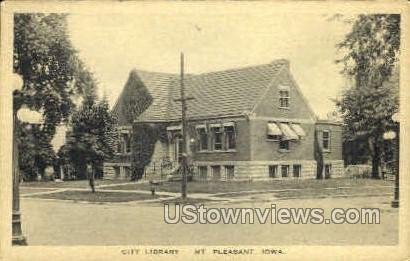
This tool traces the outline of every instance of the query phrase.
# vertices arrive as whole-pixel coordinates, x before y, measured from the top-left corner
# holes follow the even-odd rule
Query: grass
[[[20,194],[22,195],[34,193],[38,193],[52,191],[55,189],[53,188],[34,188],[20,187]]]
[[[362,196],[369,197],[378,196],[388,194],[393,194],[393,188],[389,187],[376,187],[370,188],[356,187],[351,188],[337,189],[324,189],[316,190],[312,189],[296,190],[285,191],[275,192],[274,193],[275,198],[282,199],[302,199],[321,198],[344,197],[358,197]],[[251,197],[251,199],[255,199],[259,197]]]
[[[50,193],[52,194],[35,195],[31,197],[35,198],[52,199],[66,200],[83,201],[99,203],[110,202],[124,202],[144,200],[156,199],[160,197],[157,195],[153,196],[150,194],[137,193],[115,192],[103,192],[99,191],[92,193],[89,191],[63,191],[65,192]],[[165,197],[167,196],[160,196]]]
[[[58,182],[52,181],[37,181],[23,182],[20,187],[27,188],[89,188],[89,181],[87,180],[75,180],[71,181]],[[126,180],[109,180],[97,179],[99,180],[95,180],[95,186],[104,185],[116,184],[128,182],[130,181]]]
[[[272,180],[266,181],[256,181],[250,182],[246,181],[236,182],[208,181],[210,182],[189,182],[187,186],[188,193],[227,193],[245,191],[272,190],[289,189],[318,189],[340,187],[352,187],[375,186],[383,186],[392,185],[392,182],[380,180],[362,179],[347,179],[341,178],[339,179],[329,179],[325,180],[307,179]],[[110,187],[109,189],[130,190],[150,190],[151,185],[146,183],[137,183],[131,184]],[[167,182],[157,186],[156,191],[175,192],[180,192],[181,188],[180,182]]]

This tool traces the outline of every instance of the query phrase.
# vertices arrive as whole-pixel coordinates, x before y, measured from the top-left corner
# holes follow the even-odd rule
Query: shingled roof
[[[282,68],[290,66],[287,60],[280,59],[267,64],[200,74],[193,74],[185,75],[184,82],[187,97],[193,97],[194,99],[187,102],[188,108],[187,116],[192,119],[211,118],[244,115],[244,113],[252,111],[258,100],[262,97],[266,90]],[[139,115],[135,115],[135,120],[141,122],[154,122],[177,121],[181,118],[180,103],[174,100],[180,98],[180,82],[178,74],[170,74],[135,70],[135,72],[153,99],[149,107]],[[128,94],[123,92],[114,107],[113,111],[120,114],[121,97]]]

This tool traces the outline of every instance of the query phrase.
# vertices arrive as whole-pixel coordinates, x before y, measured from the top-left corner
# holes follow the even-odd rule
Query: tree
[[[55,156],[50,144],[56,130],[56,126],[62,122],[67,122],[74,106],[72,98],[75,95],[92,95],[95,90],[95,83],[90,84],[91,75],[80,60],[68,37],[66,14],[20,14],[14,15],[14,49],[13,58],[14,72],[22,76],[24,84],[22,90],[14,92],[14,106],[16,110],[25,105],[32,109],[42,111],[44,118],[44,125],[40,128],[30,128],[32,129],[19,131],[33,138],[27,140],[33,143],[29,146],[22,141],[23,137],[19,137],[20,143],[20,158],[25,159],[23,166],[26,170],[38,168],[41,174],[44,169],[44,164],[48,164]],[[33,161],[26,160],[35,154],[37,159]],[[36,146],[32,146],[35,142]]]
[[[346,135],[351,140],[363,139],[367,141],[372,161],[372,178],[380,178],[379,172],[383,150],[383,133],[394,126],[391,116],[398,111],[398,66],[400,42],[400,15],[376,14],[378,15],[359,15],[353,24],[352,30],[337,47],[344,53],[344,57],[336,62],[344,64],[342,73],[355,84],[345,91],[341,99],[336,102],[344,118]]]
[[[92,98],[88,97],[83,103],[79,110],[73,113],[71,121],[72,128],[72,132],[64,148],[70,160],[74,165],[80,178],[88,178],[90,181],[90,185],[94,193],[94,183],[95,173],[101,171],[104,160],[113,156],[117,142],[116,119],[110,112],[108,103],[106,99],[98,102]],[[91,170],[87,170],[87,166],[91,166]]]

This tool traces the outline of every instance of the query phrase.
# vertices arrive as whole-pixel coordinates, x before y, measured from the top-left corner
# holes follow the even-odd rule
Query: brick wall
[[[254,111],[257,116],[264,116],[281,118],[296,119],[314,119],[315,116],[313,115],[307,102],[300,91],[296,83],[293,79],[288,69],[285,69],[281,71],[276,80],[278,84],[272,84],[272,87],[268,90],[263,99],[259,102]],[[289,87],[290,97],[289,103],[290,105],[288,109],[283,109],[279,107],[279,86]]]
[[[249,122],[243,117],[239,118],[226,118],[215,120],[211,120],[190,122],[189,136],[195,139],[195,142],[191,144],[190,148],[193,153],[193,160],[196,161],[243,161],[250,160],[250,153]],[[196,134],[195,125],[202,124],[223,123],[227,122],[234,122],[236,130],[236,147],[235,151],[225,152],[227,151],[213,151],[199,152],[198,149],[199,145]],[[209,146],[212,144],[208,141]],[[208,136],[210,139],[210,132]]]
[[[330,149],[327,151],[323,151],[323,159],[328,161],[333,160],[341,160],[343,159],[342,152],[342,126],[339,124],[318,121],[316,124],[316,128],[318,132],[318,135],[319,143],[322,147],[323,131],[325,130],[329,131],[330,135]]]

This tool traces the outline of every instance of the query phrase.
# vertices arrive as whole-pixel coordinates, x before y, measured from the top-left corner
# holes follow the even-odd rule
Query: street
[[[395,245],[398,240],[398,210],[390,207],[391,195],[376,197],[368,197],[364,196],[354,197],[299,199],[290,199],[284,200],[274,199],[270,202],[263,201],[221,203],[222,202],[204,202],[205,207],[270,207],[270,204],[276,204],[277,208],[292,207],[319,207],[324,208],[326,212],[330,212],[331,208],[351,208],[376,207],[381,209],[381,223],[364,225],[358,224],[326,224],[317,225],[287,224],[241,224],[235,225],[227,224],[166,224],[163,219],[163,206],[159,203],[143,203],[139,202],[98,204],[92,203],[76,203],[69,201],[61,201],[32,198],[22,198],[23,233],[27,236],[29,245],[196,245],[233,245],[237,244],[252,245],[368,245]]]

